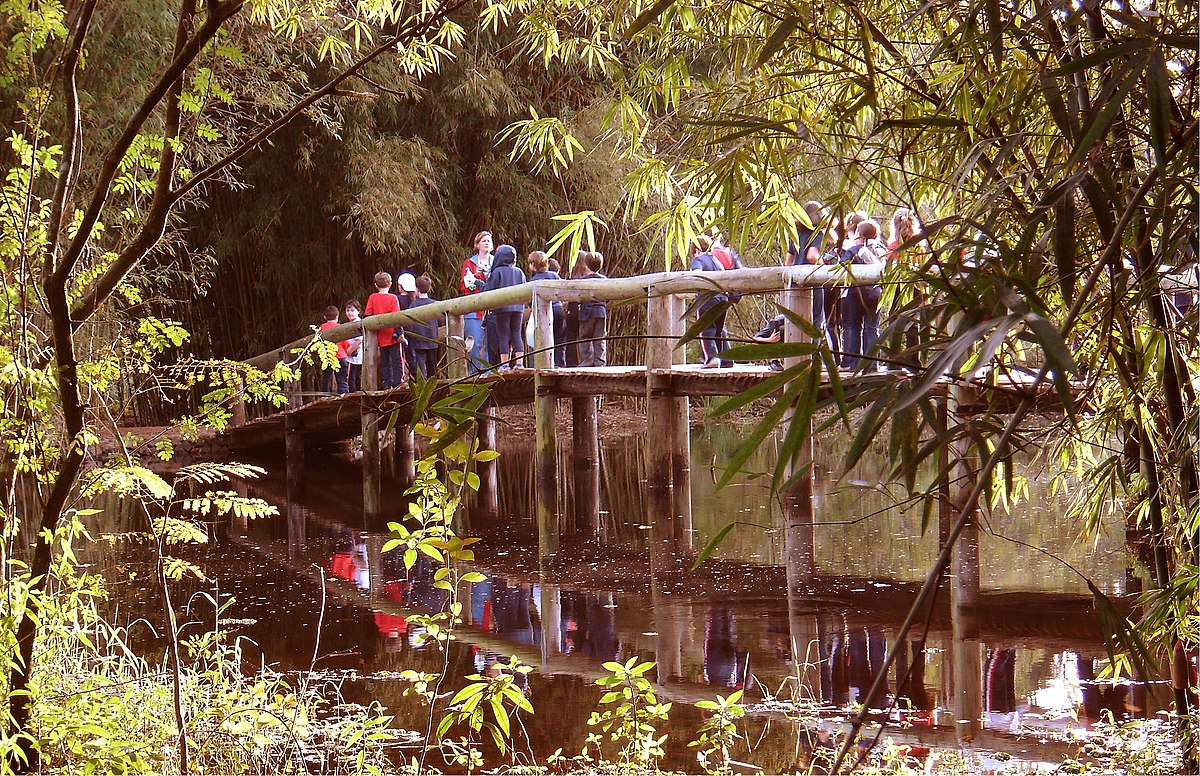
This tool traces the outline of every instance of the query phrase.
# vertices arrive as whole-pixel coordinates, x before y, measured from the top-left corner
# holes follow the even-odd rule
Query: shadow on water
[[[580,470],[567,454],[559,460],[559,552],[541,558],[533,509],[533,449],[514,442],[502,448],[499,516],[471,515],[468,532],[484,539],[477,547],[478,568],[489,578],[471,590],[462,640],[450,646],[450,677],[463,677],[514,654],[538,669],[527,680],[537,714],[524,722],[528,742],[539,760],[560,747],[568,754],[580,751],[599,692],[593,684],[606,660],[654,659],[659,693],[673,703],[666,768],[696,770],[695,756],[686,747],[701,722],[693,702],[744,687],[748,703],[794,697],[822,710],[830,730],[868,689],[937,551],[937,527],[923,532],[921,508],[894,508],[892,496],[877,488],[879,459],[867,459],[844,485],[828,476],[839,450],[818,448],[814,521],[809,526],[788,522],[766,479],[749,474],[717,491],[718,468],[739,442],[734,431],[716,428],[693,434],[690,523],[655,526],[645,513],[644,450],[636,438],[608,440],[595,464],[600,504],[576,496]],[[1105,650],[1084,583],[1044,554],[982,531],[965,537],[980,583],[968,606],[952,605],[948,583],[939,592],[924,645],[915,633],[886,678],[896,741],[922,746],[968,743],[1033,759],[1058,760],[1068,749],[1007,735],[1021,725],[1050,729],[1090,726],[1106,709],[1118,718],[1143,716],[1160,708],[1139,683],[1102,683],[1094,679]],[[381,526],[363,524],[358,469],[346,461],[332,460],[312,474],[303,500],[288,501],[282,478],[253,484],[249,490],[279,506],[279,519],[223,521],[209,544],[186,552],[237,603],[236,614],[264,660],[288,669],[316,668],[354,671],[361,677],[346,685],[354,698],[382,702],[404,727],[424,728],[424,711],[393,671],[441,671],[442,656],[420,642],[408,618],[443,605],[424,556],[409,574],[395,554],[383,555]],[[1122,543],[1111,536],[1083,546],[1054,521],[1055,505],[1034,479],[1020,519],[993,514],[993,531],[1063,556],[1109,593],[1122,594],[1130,577]],[[820,737],[768,704],[745,720],[739,758],[774,772],[801,767]],[[731,519],[745,524],[728,536],[710,560],[692,572],[694,555]],[[97,561],[107,568],[129,563],[128,550],[113,548]],[[127,590],[132,607],[153,610],[152,595]],[[393,487],[384,513],[401,514],[403,506]],[[750,469],[769,470],[770,449],[750,461]],[[200,622],[213,616],[198,609],[190,615]]]

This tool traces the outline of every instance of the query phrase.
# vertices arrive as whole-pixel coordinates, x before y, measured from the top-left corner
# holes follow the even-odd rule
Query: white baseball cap
[[[399,287],[406,292],[415,292],[417,289],[414,276],[410,273],[407,272],[400,275],[397,280]]]

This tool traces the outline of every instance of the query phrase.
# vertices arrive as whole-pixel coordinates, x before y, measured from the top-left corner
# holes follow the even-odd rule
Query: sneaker
[[[777,359],[773,359],[768,362],[769,370],[776,372],[780,372],[784,370],[784,366],[781,360]]]
[[[726,360],[722,360],[720,363],[720,368],[728,369],[733,368],[734,362]]]
[[[718,368],[722,365],[720,359],[713,357],[701,365],[700,369],[711,369]]]

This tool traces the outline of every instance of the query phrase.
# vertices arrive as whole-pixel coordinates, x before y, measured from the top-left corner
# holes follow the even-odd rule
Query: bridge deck
[[[409,386],[392,389],[319,398],[295,409],[286,410],[227,429],[221,437],[233,450],[249,450],[283,446],[285,437],[285,419],[290,415],[300,418],[306,440],[319,445],[350,439],[361,435],[361,412],[364,408],[386,413],[399,411],[401,421],[410,421],[413,402]],[[555,396],[648,396],[646,367],[609,366],[592,368],[568,368],[543,371],[520,369],[468,379],[472,382],[490,385],[494,402],[501,407],[533,403],[536,377]],[[734,396],[777,374],[761,366],[740,364],[726,369],[702,369],[697,365],[680,365],[653,373],[656,391],[666,395],[698,397]],[[960,412],[1009,411],[1029,392],[1034,378],[1020,373],[977,383],[988,402],[975,407],[960,407]],[[849,387],[865,388],[883,382],[910,379],[906,372],[866,375],[841,374],[841,380]],[[1045,384],[1037,392],[1038,409],[1055,409],[1059,403],[1052,385]],[[464,381],[440,380],[436,396],[447,396],[451,387]],[[826,376],[823,390],[828,390],[829,382]]]

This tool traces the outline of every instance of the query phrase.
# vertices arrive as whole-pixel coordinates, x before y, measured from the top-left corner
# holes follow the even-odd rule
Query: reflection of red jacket
[[[387,579],[384,584],[384,592],[386,597],[397,602],[404,603],[408,584],[407,581],[398,579]]]
[[[332,574],[337,577],[349,581],[354,582],[357,576],[358,568],[354,562],[353,555],[349,550],[332,554],[328,562],[329,568]]]
[[[387,637],[394,637],[407,633],[407,622],[405,617],[377,611],[374,614],[376,624],[378,629],[381,634]]]
[[[465,259],[460,270],[460,291],[467,296],[480,293],[487,278],[486,268],[480,267],[476,260],[477,253]],[[475,288],[467,286],[467,278],[472,276],[476,279]],[[484,318],[484,313],[481,311],[471,314],[480,319]]]

